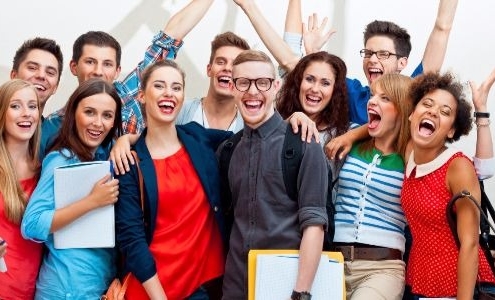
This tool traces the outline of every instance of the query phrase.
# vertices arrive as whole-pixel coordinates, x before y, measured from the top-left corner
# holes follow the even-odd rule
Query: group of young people
[[[411,77],[399,74],[407,65],[411,46],[408,32],[390,21],[374,21],[366,26],[361,53],[367,84],[348,78],[346,65],[338,56],[320,50],[332,34],[312,15],[307,28],[302,25],[301,0],[288,0],[285,40],[274,31],[253,0],[236,0],[279,65],[280,78],[268,54],[250,48],[246,41],[230,31],[213,38],[207,72],[210,83],[206,96],[185,101],[185,72],[173,61],[185,36],[207,11],[214,0],[193,0],[169,20],[164,30],[155,36],[141,63],[121,82],[115,81],[120,72],[120,44],[109,34],[93,30],[76,39],[69,67],[80,83],[63,108],[43,119],[43,106],[57,88],[63,66],[61,50],[53,40],[38,38],[25,42],[16,53],[10,79],[0,87],[1,172],[0,233],[0,255],[6,262],[9,271],[0,274],[0,299],[99,299],[114,277],[130,274],[126,299],[247,299],[247,255],[250,249],[299,249],[299,266],[293,291],[287,291],[287,299],[311,299],[311,287],[328,231],[335,231],[330,249],[344,253],[347,299],[417,299],[421,297],[454,297],[472,300],[477,281],[494,288],[495,278],[478,245],[479,211],[467,198],[456,203],[459,250],[445,218],[445,208],[451,196],[465,189],[480,200],[479,180],[493,176],[494,164],[487,98],[495,77],[495,69],[480,86],[470,83],[475,116],[460,84],[451,73],[440,74],[458,1],[439,0],[438,14],[422,60]],[[117,248],[56,249],[52,234],[95,208],[115,204]],[[109,174],[96,183],[90,194],[66,207],[54,209],[54,168],[72,163],[108,159],[114,162],[116,179]],[[297,170],[296,200],[287,189],[282,157],[287,130],[301,134],[301,159]],[[446,145],[469,133],[475,119],[478,143],[474,160]],[[235,138],[240,138],[232,153],[226,174],[220,172],[218,158]]]

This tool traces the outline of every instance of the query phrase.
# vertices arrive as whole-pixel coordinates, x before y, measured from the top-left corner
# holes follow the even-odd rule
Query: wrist
[[[294,290],[292,291],[291,300],[311,300],[312,295],[310,293],[306,291],[298,292]]]
[[[475,111],[474,113],[474,117],[477,118],[488,118],[490,117],[490,113],[488,112],[482,111],[484,112]]]

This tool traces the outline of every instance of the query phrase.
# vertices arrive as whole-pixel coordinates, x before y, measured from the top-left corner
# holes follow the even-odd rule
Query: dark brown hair
[[[85,98],[98,94],[104,93],[110,95],[116,103],[116,109],[114,122],[113,126],[101,144],[102,147],[108,147],[114,138],[121,135],[122,130],[121,127],[122,118],[121,109],[121,100],[114,86],[101,79],[93,78],[80,84],[72,94],[69,99],[65,107],[65,113],[59,133],[50,151],[57,150],[62,153],[61,149],[69,149],[71,158],[75,156],[82,161],[90,161],[94,159],[93,154],[89,148],[82,142],[77,132],[76,119],[76,111],[79,104]]]
[[[232,32],[228,31],[217,35],[215,37],[211,43],[211,51],[210,55],[209,64],[213,62],[216,52],[219,48],[227,46],[236,47],[243,50],[249,50],[250,47],[246,40],[245,40]]]
[[[366,45],[366,42],[371,38],[375,36],[384,36],[389,38],[393,41],[395,48],[396,54],[402,57],[409,57],[412,48],[411,44],[410,37],[406,29],[402,28],[394,23],[387,21],[383,21],[375,20],[367,25],[364,32],[364,45]]]

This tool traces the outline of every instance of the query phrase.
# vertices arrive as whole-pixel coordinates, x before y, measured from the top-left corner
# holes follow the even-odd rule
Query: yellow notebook
[[[282,270],[277,270],[277,266],[275,269],[270,269],[269,272],[276,272],[276,273],[268,276],[269,280],[276,280],[286,275],[290,266],[288,265],[297,266],[298,250],[275,250],[250,250],[248,257],[248,300],[256,300],[255,296],[257,284],[256,278],[257,270],[258,257],[264,261],[267,259],[272,260],[272,256],[279,260],[278,263],[280,263],[280,259],[287,259],[285,260],[291,264],[286,264]],[[342,283],[342,299],[345,300],[345,285],[343,267],[344,258],[341,252],[322,252],[322,263],[324,255],[328,258],[327,262],[334,263],[338,265],[336,269],[343,273],[341,273],[341,277],[337,277]],[[268,283],[268,285],[272,290],[268,293],[276,293],[277,284]],[[267,293],[262,291],[257,298],[259,299],[263,299],[262,293]],[[312,287],[315,289],[316,277]],[[263,268],[272,268],[269,266],[265,266],[264,264]],[[286,295],[290,298],[290,293]],[[272,264],[278,262],[269,262]],[[313,299],[318,300],[314,296]],[[334,274],[333,274],[333,276],[339,276]],[[341,295],[338,291],[337,294]],[[331,284],[329,281],[329,287]]]

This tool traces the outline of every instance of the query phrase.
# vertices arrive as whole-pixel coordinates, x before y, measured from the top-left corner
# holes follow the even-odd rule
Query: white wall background
[[[0,50],[0,82],[8,79],[14,53],[24,40],[38,36],[55,39],[64,50],[64,69],[59,89],[50,99],[45,109],[47,113],[61,107],[78,83],[68,69],[73,41],[81,34],[89,30],[104,30],[115,36],[123,47],[122,76],[126,74],[141,60],[143,53],[154,34],[163,27],[170,16],[187,4],[190,0],[89,0],[81,1],[43,0],[3,1],[0,13],[0,35],[2,39]],[[376,0],[372,1],[356,0],[314,1],[303,0],[303,12],[305,16],[316,11],[322,16],[329,16],[332,24],[338,31],[326,48],[332,52],[342,57],[347,64],[349,76],[363,79],[359,51],[362,47],[362,33],[366,24],[376,19],[392,21],[407,29],[412,37],[413,48],[405,74],[410,74],[419,62],[436,16],[438,1],[426,0]],[[480,83],[495,66],[495,21],[495,2],[491,0],[460,0],[443,69],[455,72],[463,81],[472,80]],[[187,96],[201,96],[205,94],[208,82],[205,72],[209,56],[210,41],[218,33],[230,30],[246,38],[253,48],[266,50],[243,13],[231,0],[216,0],[204,18],[188,35],[178,57],[178,61],[187,72]],[[282,34],[287,0],[256,0],[278,32]],[[469,155],[474,155],[475,133],[474,129],[472,134],[456,144]],[[486,182],[491,199],[495,199],[495,178]],[[495,91],[491,92],[489,100],[489,109],[495,117]],[[495,121],[491,131],[495,132]]]

